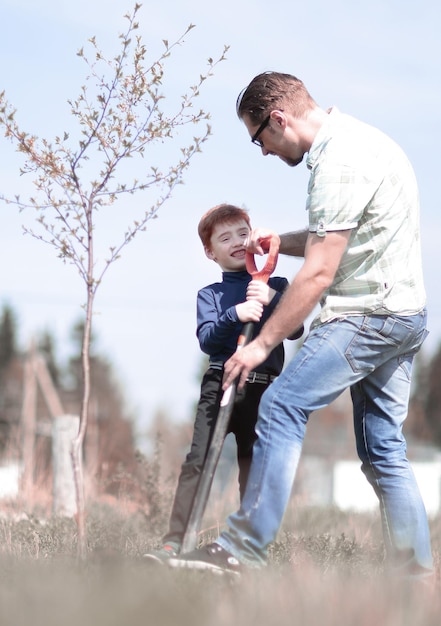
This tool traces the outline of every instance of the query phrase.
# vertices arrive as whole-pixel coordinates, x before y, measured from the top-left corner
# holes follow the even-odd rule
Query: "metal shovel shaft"
[[[220,405],[220,409],[218,415],[212,437],[194,498],[191,512],[187,524],[186,530],[184,536],[181,550],[185,553],[195,549],[197,545],[200,528],[208,500],[215,472],[221,453],[231,415],[233,409],[238,381],[236,379],[223,393]],[[253,328],[253,322],[248,322],[244,327],[237,344],[237,351],[245,346],[251,339]]]

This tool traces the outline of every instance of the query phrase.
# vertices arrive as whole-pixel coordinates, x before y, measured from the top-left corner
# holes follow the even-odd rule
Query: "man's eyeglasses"
[[[268,125],[270,121],[271,117],[269,114],[263,121],[260,125],[257,130],[251,138],[251,142],[261,148],[265,147],[264,146],[263,142],[259,138],[259,136]]]

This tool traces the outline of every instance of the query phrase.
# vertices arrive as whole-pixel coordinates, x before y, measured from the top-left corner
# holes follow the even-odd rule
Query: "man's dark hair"
[[[257,75],[244,90],[242,90],[237,99],[236,107],[237,115],[241,120],[246,115],[252,124],[257,125],[273,110],[283,110],[292,114],[298,118],[304,117],[306,113],[317,106],[301,80],[290,74],[269,71]]]

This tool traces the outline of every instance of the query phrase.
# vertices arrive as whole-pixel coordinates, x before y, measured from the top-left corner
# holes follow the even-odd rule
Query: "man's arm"
[[[280,235],[280,243],[279,252],[286,255],[300,257],[304,257],[305,253],[306,243],[309,235],[309,231],[305,228],[304,230],[287,233]]]
[[[308,229],[303,229],[305,230],[286,233],[279,236],[280,239],[279,252],[288,256],[305,257],[305,248],[309,233]],[[264,255],[264,252],[261,243],[263,239],[276,235],[275,232],[265,228],[258,228],[251,231],[246,243],[248,251],[254,254]]]
[[[328,232],[325,237],[319,237],[313,233],[309,233],[305,249],[305,262],[282,297],[279,304],[274,312],[264,325],[260,333],[250,344],[234,354],[225,364],[223,389],[225,389],[240,375],[239,387],[243,387],[249,372],[266,359],[272,349],[296,330],[304,321],[319,302],[324,291],[331,285],[347,245],[351,230]]]

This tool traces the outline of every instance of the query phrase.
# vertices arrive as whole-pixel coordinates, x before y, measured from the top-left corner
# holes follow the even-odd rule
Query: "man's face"
[[[302,145],[301,139],[296,133],[294,127],[286,115],[280,111],[272,111],[268,122],[263,129],[256,136],[256,133],[259,129],[259,125],[254,125],[246,115],[243,120],[251,137],[261,150],[264,156],[271,155],[277,156],[290,167],[294,167],[301,163],[307,150]]]
[[[245,259],[246,255],[245,241],[250,232],[250,228],[245,220],[242,219],[237,221],[229,223],[221,223],[216,225],[213,231],[210,242],[210,247],[206,249],[206,256],[219,264],[223,271],[242,271],[246,269]]]

